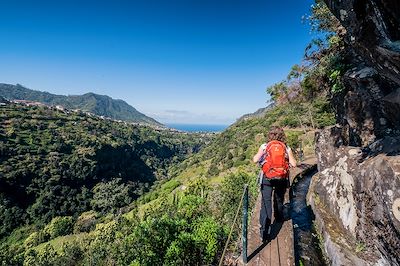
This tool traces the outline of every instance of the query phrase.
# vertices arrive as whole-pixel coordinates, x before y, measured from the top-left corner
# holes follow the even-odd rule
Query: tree
[[[102,213],[106,213],[110,211],[115,212],[119,208],[124,206],[128,204],[132,201],[132,197],[130,195],[130,186],[122,183],[120,178],[117,178],[105,183],[103,182],[96,185],[93,190],[93,198],[91,202],[91,205],[93,209]]]
[[[278,102],[287,91],[287,88],[284,82],[280,82],[268,87],[266,91],[271,97],[271,98],[274,102]]]
[[[48,239],[53,239],[59,236],[62,236],[71,234],[72,232],[74,220],[71,216],[67,216],[65,217],[56,217],[51,220],[51,221],[44,229],[45,234],[50,238]]]

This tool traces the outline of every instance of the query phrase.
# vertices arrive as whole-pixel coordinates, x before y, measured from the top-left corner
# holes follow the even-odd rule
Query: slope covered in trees
[[[165,131],[157,131],[149,127],[137,126],[109,121],[76,113],[67,113],[44,107],[29,107],[12,104],[0,107],[0,196],[3,203],[0,207],[0,218],[3,222],[0,231],[1,238],[17,226],[26,223],[42,224],[50,221],[53,217],[63,215],[76,215],[89,209],[93,209],[102,213],[114,211],[141,195],[157,180],[168,178],[166,169],[171,165],[183,160],[187,155],[198,151],[209,137],[205,135],[187,134]]]
[[[57,95],[46,92],[37,91],[28,89],[18,84],[16,85],[6,84],[0,83],[0,96],[1,96],[10,100],[26,100],[40,102],[49,105],[59,105],[69,109],[79,109],[83,111],[92,113],[101,116],[103,116],[117,120],[121,120],[139,123],[155,125],[161,125],[159,122],[141,113],[131,106],[122,100],[117,100],[105,95],[100,95],[92,93],[88,93],[81,95],[71,95],[67,96],[63,95]]]

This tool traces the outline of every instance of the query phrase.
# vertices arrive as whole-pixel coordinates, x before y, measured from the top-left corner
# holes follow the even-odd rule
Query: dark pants
[[[275,220],[283,221],[284,198],[286,190],[288,186],[288,179],[283,179],[269,180],[265,178],[262,180],[261,189],[262,197],[260,213],[260,230],[261,236],[267,233],[272,220],[272,191],[274,191],[274,212]]]

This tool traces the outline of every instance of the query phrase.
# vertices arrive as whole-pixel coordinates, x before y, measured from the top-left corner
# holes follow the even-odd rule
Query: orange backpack
[[[265,149],[265,156],[266,154],[265,160],[262,166],[262,170],[267,179],[279,179],[288,178],[289,172],[289,164],[288,159],[286,155],[286,145],[282,142],[275,140],[274,141],[270,141],[267,145]]]

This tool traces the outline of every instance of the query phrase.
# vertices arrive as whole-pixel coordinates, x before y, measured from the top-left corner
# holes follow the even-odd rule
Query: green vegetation
[[[44,232],[46,236],[50,239],[53,239],[59,236],[67,235],[72,233],[73,224],[74,222],[72,217],[70,216],[67,216],[63,217],[57,217],[53,218],[49,224],[44,228]]]
[[[197,134],[180,134],[103,120],[78,113],[66,113],[39,107],[25,107],[9,105],[0,109],[1,128],[0,135],[0,196],[3,203],[0,207],[0,218],[5,224],[1,227],[0,262],[5,265],[214,265],[218,263],[245,184],[249,184],[251,207],[256,199],[258,167],[251,161],[259,146],[266,141],[266,135],[271,126],[282,126],[287,134],[287,141],[297,155],[302,148],[306,156],[313,156],[313,135],[316,130],[335,123],[335,113],[330,100],[332,93],[343,93],[342,77],[347,68],[345,56],[340,49],[342,41],[337,29],[337,21],[333,19],[322,2],[318,0],[309,19],[314,30],[325,31],[323,38],[314,40],[306,50],[306,65],[294,65],[286,80],[266,89],[275,103],[274,107],[264,112],[247,116],[214,137]],[[234,253],[238,247],[238,237],[241,227],[239,220],[234,227],[233,240],[229,247]]]
[[[355,248],[355,252],[358,253],[363,252],[366,248],[366,247],[365,243],[359,242],[358,242]]]
[[[255,195],[256,188],[251,175],[243,174],[231,175],[216,189],[207,189],[205,193],[201,193],[202,184],[195,184],[175,194],[165,195],[160,197],[162,204],[158,206],[153,206],[145,216],[141,218],[136,215],[131,217],[122,216],[97,223],[94,229],[84,233],[78,233],[62,236],[66,233],[70,233],[72,228],[82,228],[78,223],[81,217],[76,220],[75,225],[71,226],[69,217],[58,217],[53,219],[44,229],[31,233],[22,244],[18,244],[9,237],[1,246],[0,259],[10,265],[66,265],[124,265],[215,265],[219,259],[229,226],[232,221],[232,216],[241,196],[243,183],[252,183],[251,190]],[[238,223],[236,233],[241,229]],[[86,212],[85,217],[92,216]]]
[[[308,22],[315,37],[306,48],[304,60],[302,64],[293,66],[286,79],[267,88],[267,92],[275,103],[279,104],[298,102],[313,102],[317,99],[325,99],[328,103],[334,98],[340,99],[339,95],[345,93],[345,88],[343,82],[343,77],[347,70],[351,68],[348,51],[345,47],[343,38],[345,31],[338,20],[334,16],[322,0],[315,0],[315,4],[311,8],[311,14],[304,19]],[[323,118],[319,118],[325,121],[325,125],[330,125],[334,117]],[[293,119],[287,121],[295,123]]]
[[[115,212],[148,190],[154,181],[168,178],[167,170],[168,166],[183,160],[187,155],[197,151],[209,139],[207,135],[184,134],[167,131],[157,131],[152,128],[108,121],[80,114],[59,112],[43,107],[27,107],[10,104],[0,109],[1,126],[0,131],[0,196],[3,204],[0,205],[0,218],[3,222],[0,232],[0,237],[5,236],[15,228],[25,223],[43,225],[56,216],[77,216],[81,213],[91,209],[101,213]]]
[[[222,177],[230,173],[236,173],[242,170],[248,173],[256,174],[257,168],[251,161],[258,148],[266,139],[269,128],[274,125],[283,126],[287,134],[289,144],[295,152],[299,152],[300,146],[313,145],[313,138],[306,133],[316,130],[335,123],[335,117],[332,109],[328,101],[324,98],[320,97],[311,102],[297,102],[282,104],[275,107],[266,113],[265,116],[245,119],[233,125],[223,132],[211,143],[205,147],[203,151],[196,155],[192,156],[181,164],[173,166],[171,170],[171,176],[179,176],[179,180],[186,180],[193,176],[196,180],[200,177],[210,179]],[[184,168],[189,168],[192,174],[186,172]]]
[[[40,102],[52,106],[59,105],[69,109],[77,109],[113,119],[126,121],[160,126],[161,124],[155,120],[141,113],[131,106],[122,100],[116,100],[104,95],[100,95],[92,93],[87,93],[83,95],[72,95],[68,96],[62,95],[57,95],[46,92],[37,91],[28,89],[18,84],[16,85],[4,84],[0,83],[0,96],[1,96],[10,100],[26,100]]]

